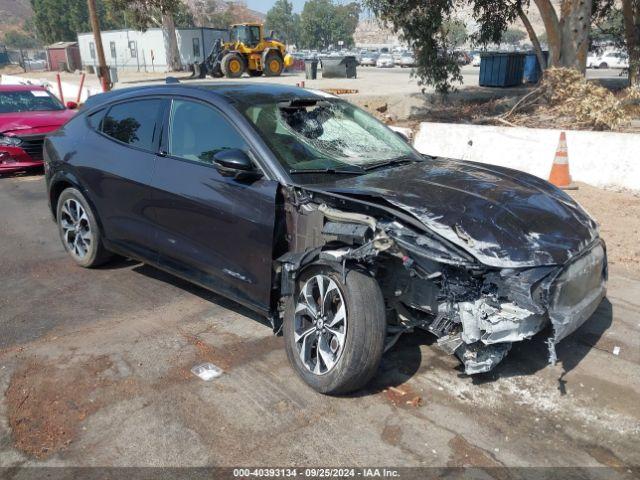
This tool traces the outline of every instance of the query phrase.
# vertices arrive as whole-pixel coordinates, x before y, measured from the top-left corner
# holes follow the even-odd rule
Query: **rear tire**
[[[347,270],[344,283],[341,272],[329,266],[312,266],[301,274],[295,293],[289,300],[285,314],[284,327],[285,347],[289,361],[298,374],[307,384],[320,393],[335,395],[348,393],[362,388],[373,376],[377,370],[383,354],[386,331],[386,321],[383,297],[377,282],[372,278],[357,270]],[[316,307],[321,294],[320,281],[324,286],[325,300],[322,312],[315,316],[307,306],[315,302]],[[340,305],[345,306],[341,314]],[[339,321],[343,315],[345,321]]]
[[[280,76],[284,68],[283,60],[280,55],[272,52],[266,55],[264,64],[263,69],[265,76],[271,77]]]
[[[61,240],[66,251],[78,265],[87,268],[97,267],[107,262],[113,257],[112,253],[104,248],[101,231],[94,212],[80,191],[74,188],[67,188],[59,195],[56,212],[56,219]]]
[[[222,69],[223,74],[228,78],[237,78],[241,77],[245,70],[245,65],[244,58],[240,55],[236,53],[231,52],[226,54],[223,58],[221,63]]]
[[[599,66],[600,69],[608,69],[609,67],[607,63],[606,62],[602,62]]]

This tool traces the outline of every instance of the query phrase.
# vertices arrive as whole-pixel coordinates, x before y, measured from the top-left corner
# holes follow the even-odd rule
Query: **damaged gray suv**
[[[286,352],[295,371],[318,392],[337,394],[360,389],[375,373],[383,355],[401,335],[421,328],[437,336],[437,346],[460,359],[467,374],[486,373],[502,361],[513,343],[525,340],[550,327],[549,356],[555,360],[555,345],[585,322],[606,295],[607,255],[595,221],[566,194],[546,182],[521,172],[468,162],[421,155],[400,136],[363,111],[335,97],[320,92],[283,86],[215,83],[190,86],[175,84],[122,90],[90,98],[80,113],[45,141],[45,168],[50,204],[64,248],[77,263],[87,268],[102,264],[116,254],[138,259],[226,296],[267,317],[276,333],[284,332]]]

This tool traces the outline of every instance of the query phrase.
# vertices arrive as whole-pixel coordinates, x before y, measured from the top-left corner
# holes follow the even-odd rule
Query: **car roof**
[[[22,91],[43,90],[47,91],[43,86],[37,85],[26,85],[22,84],[14,85],[10,85],[2,84],[0,87],[0,91]]]
[[[247,106],[263,103],[269,103],[301,98],[319,100],[331,96],[318,91],[280,84],[264,84],[241,82],[205,82],[187,83],[175,83],[151,85],[120,89],[92,96],[85,103],[85,107],[89,108],[106,103],[119,98],[135,98],[138,94],[142,95],[165,94],[180,95],[181,93],[192,94],[196,91],[201,90],[211,92],[231,103]]]

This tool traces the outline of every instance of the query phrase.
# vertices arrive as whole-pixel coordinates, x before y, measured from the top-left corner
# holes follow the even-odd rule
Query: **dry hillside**
[[[29,0],[0,0],[0,34],[3,34],[7,30],[20,26],[26,19],[31,17],[33,13],[30,2]]]

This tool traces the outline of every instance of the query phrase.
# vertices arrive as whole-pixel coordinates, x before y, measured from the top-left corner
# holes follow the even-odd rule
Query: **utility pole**
[[[98,75],[101,82],[103,91],[106,92],[111,89],[111,85],[109,71],[107,66],[102,42],[100,26],[95,3],[95,0],[87,0],[88,10],[93,32],[98,59]]]

